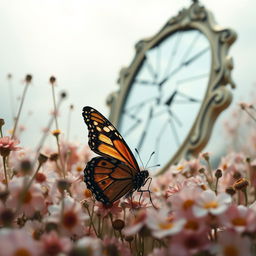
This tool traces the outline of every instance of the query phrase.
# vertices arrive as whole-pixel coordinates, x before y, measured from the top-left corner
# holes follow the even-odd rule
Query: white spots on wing
[[[108,127],[104,127],[103,130],[106,132],[110,132],[110,129]]]

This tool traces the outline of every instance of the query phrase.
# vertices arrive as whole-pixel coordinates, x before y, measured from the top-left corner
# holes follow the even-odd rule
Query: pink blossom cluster
[[[154,177],[150,189],[154,206],[150,201],[149,193],[134,193],[132,198],[124,197],[107,207],[101,203],[96,201],[83,180],[83,170],[93,155],[88,147],[81,148],[69,142],[60,141],[60,154],[52,149],[44,149],[44,154],[39,154],[22,148],[18,148],[15,139],[3,137],[0,141],[0,147],[10,150],[8,156],[1,156],[6,160],[0,162],[0,256],[40,255],[91,255],[95,256],[110,255],[193,256],[205,255],[214,256],[246,256],[255,255],[256,241],[256,194],[255,161],[247,159],[242,153],[231,153],[223,157],[217,169],[211,168],[211,157],[206,153],[195,159],[188,161],[181,161],[178,165],[174,165],[163,174]],[[35,156],[38,161],[33,161]]]

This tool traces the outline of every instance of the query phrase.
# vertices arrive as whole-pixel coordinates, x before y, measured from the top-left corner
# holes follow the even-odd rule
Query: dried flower
[[[32,75],[31,74],[27,74],[25,78],[25,80],[27,83],[31,83],[32,79]]]
[[[56,81],[56,77],[52,76],[51,76],[49,80],[49,81],[51,85],[55,85]]]

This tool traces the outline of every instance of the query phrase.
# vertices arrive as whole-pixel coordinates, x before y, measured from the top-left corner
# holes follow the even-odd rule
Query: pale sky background
[[[129,65],[135,53],[134,44],[141,39],[154,35],[166,22],[170,17],[176,14],[181,9],[190,5],[190,1],[186,0],[28,0],[0,0],[0,116],[6,120],[5,135],[12,125],[9,89],[6,77],[9,72],[13,75],[14,103],[15,112],[17,112],[18,103],[16,99],[20,96],[23,88],[22,80],[28,72],[33,75],[33,83],[29,89],[22,114],[20,124],[25,125],[26,129],[21,137],[21,146],[35,147],[40,139],[42,128],[46,126],[52,107],[51,89],[48,80],[51,75],[55,75],[57,79],[56,93],[65,90],[69,96],[61,108],[60,129],[66,132],[68,108],[70,104],[74,104],[74,111],[72,115],[70,140],[85,144],[87,140],[87,131],[81,116],[82,107],[89,104],[108,116],[109,110],[105,103],[107,95],[118,88],[116,81],[121,67]],[[230,55],[234,57],[235,69],[232,76],[238,88],[234,92],[234,106],[249,95],[255,80],[255,54],[256,36],[255,18],[256,0],[214,0],[203,0],[202,3],[213,12],[217,21],[221,26],[233,28],[238,34],[238,39],[231,48]],[[230,110],[223,113],[218,121],[208,148],[211,152],[219,149],[214,144],[224,139],[223,120],[230,117]],[[54,141],[49,139],[48,145],[53,145]],[[32,116],[27,115],[31,110]]]

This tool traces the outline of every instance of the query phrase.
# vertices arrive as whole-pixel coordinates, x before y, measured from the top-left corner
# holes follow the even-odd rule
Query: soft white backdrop
[[[74,104],[74,110],[71,123],[71,139],[85,144],[87,140],[87,132],[81,116],[81,110],[84,105],[91,105],[107,115],[109,111],[105,104],[107,95],[118,88],[116,82],[120,68],[129,64],[134,55],[134,44],[140,39],[154,35],[165,23],[172,16],[191,3],[187,0],[107,0],[0,0],[0,116],[6,120],[5,132],[11,128],[12,123],[8,84],[6,79],[7,73],[12,73],[13,77],[14,99],[14,109],[16,113],[18,104],[16,99],[20,96],[23,88],[22,80],[28,72],[33,75],[33,83],[28,92],[20,122],[26,129],[21,138],[23,146],[34,147],[38,142],[42,128],[46,126],[52,106],[51,89],[48,80],[51,75],[55,75],[57,79],[57,92],[64,90],[68,93],[68,98],[62,108],[60,119],[60,128],[66,133],[68,108],[70,104]],[[219,25],[233,28],[238,34],[238,39],[232,47],[230,53],[234,57],[235,69],[232,76],[238,87],[234,92],[234,106],[245,97],[248,96],[255,79],[254,67],[256,38],[255,29],[255,16],[256,2],[252,0],[235,1],[221,0],[205,0],[201,2],[213,12]],[[224,113],[218,121],[208,148],[211,152],[217,149],[215,143],[223,139],[223,120],[230,117],[229,110]],[[50,139],[48,143],[53,143]]]

